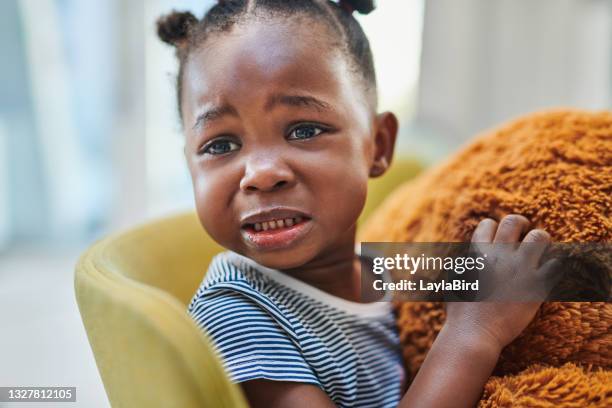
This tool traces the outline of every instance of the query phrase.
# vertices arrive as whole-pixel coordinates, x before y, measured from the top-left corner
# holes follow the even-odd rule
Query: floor
[[[19,248],[0,253],[0,386],[77,386],[77,403],[0,403],[0,407],[85,407],[89,408],[110,407],[78,312],[73,289],[73,271],[80,249]]]

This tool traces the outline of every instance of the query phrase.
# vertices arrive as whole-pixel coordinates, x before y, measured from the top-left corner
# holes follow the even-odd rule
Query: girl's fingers
[[[497,222],[490,218],[486,218],[481,221],[477,226],[472,236],[471,243],[490,243],[493,239],[495,235],[497,228]]]
[[[520,245],[519,250],[528,262],[534,265],[538,264],[541,257],[550,244],[551,238],[549,234],[545,231],[540,229],[533,229],[527,233],[527,234]]]
[[[526,232],[530,224],[528,220],[523,216],[515,214],[511,214],[504,217],[499,224],[497,231],[493,240],[494,243],[514,243],[518,241],[524,232]]]
[[[554,287],[556,286],[563,276],[560,269],[562,262],[556,258],[552,258],[546,262],[535,272],[537,280],[533,284],[532,290],[536,292],[532,294],[534,298],[540,301],[545,301]]]
[[[537,270],[536,275],[540,280],[545,281],[551,285],[551,289],[557,283],[561,277],[561,274],[557,272],[562,265],[562,263],[558,258],[552,258],[546,262]]]

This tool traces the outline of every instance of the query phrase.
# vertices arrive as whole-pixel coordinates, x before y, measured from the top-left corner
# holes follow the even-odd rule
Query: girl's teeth
[[[300,223],[302,221],[302,217],[297,217],[293,218],[289,218],[258,223],[255,223],[254,226],[255,231],[262,231],[260,230],[266,231],[269,229],[273,230],[274,229],[286,227],[291,227],[296,224]]]

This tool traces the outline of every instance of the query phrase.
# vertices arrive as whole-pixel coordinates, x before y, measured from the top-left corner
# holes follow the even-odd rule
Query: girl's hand
[[[500,350],[520,334],[533,318],[541,303],[550,289],[550,273],[553,269],[554,259],[539,267],[542,255],[550,243],[550,235],[543,230],[533,229],[527,233],[529,222],[525,217],[513,214],[503,218],[498,225],[493,219],[486,219],[480,222],[472,237],[472,246],[477,248],[479,243],[491,249],[488,253],[488,267],[485,271],[488,276],[483,276],[493,291],[486,302],[457,303],[447,303],[447,316],[446,329],[456,333],[467,343],[479,344]],[[526,233],[522,241],[519,239]]]
[[[492,267],[485,269],[487,279],[493,289],[492,302],[447,303],[447,320],[427,355],[425,360],[399,406],[409,408],[432,407],[441,408],[474,407],[481,395],[484,385],[493,371],[503,347],[519,335],[532,319],[545,296],[546,288],[545,280],[555,261],[550,261],[538,269],[539,260],[550,241],[549,235],[541,230],[530,230],[519,244],[520,237],[527,231],[529,223],[526,218],[518,215],[508,215],[499,224],[488,218],[479,224],[472,237],[472,246],[478,247],[477,243],[505,243],[505,245],[496,245],[487,261]],[[506,299],[525,299],[525,295],[535,295],[530,302],[507,302]],[[512,298],[513,293],[522,298]]]

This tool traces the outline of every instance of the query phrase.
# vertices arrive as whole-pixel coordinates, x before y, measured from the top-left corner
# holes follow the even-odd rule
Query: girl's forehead
[[[290,88],[325,94],[332,98],[343,93],[343,88],[355,86],[354,79],[345,57],[340,49],[333,45],[329,36],[317,23],[305,24],[292,24],[288,21],[274,23],[254,22],[235,26],[231,32],[215,34],[201,46],[191,52],[185,66],[183,77],[184,107],[200,105],[207,102],[211,97],[216,99],[221,94],[230,98],[247,98],[256,93],[273,88],[283,89]]]

